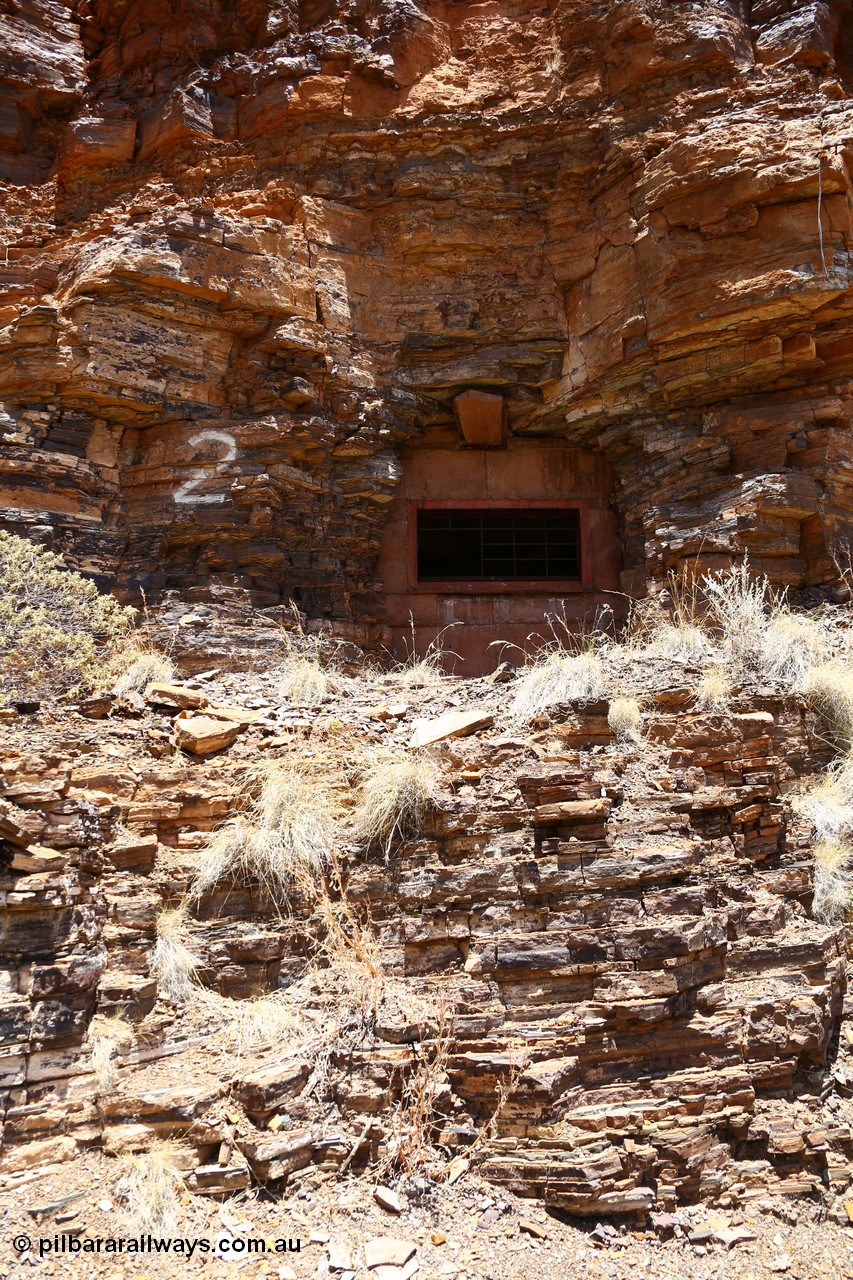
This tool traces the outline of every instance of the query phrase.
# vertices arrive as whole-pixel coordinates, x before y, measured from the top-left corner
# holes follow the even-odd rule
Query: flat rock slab
[[[364,1249],[366,1266],[371,1269],[380,1266],[403,1267],[415,1253],[416,1249],[415,1242],[392,1236],[379,1236],[365,1242]]]
[[[174,725],[175,745],[196,755],[207,755],[228,747],[233,743],[241,731],[241,724],[208,716],[181,716],[177,718]]]
[[[146,702],[153,705],[182,709],[196,709],[204,706],[208,700],[205,694],[199,690],[182,685],[168,683],[152,682],[147,686],[143,695]]]
[[[419,1269],[419,1264],[416,1258],[412,1257],[404,1266],[380,1265],[373,1269],[371,1275],[371,1280],[411,1280]]]
[[[493,717],[490,713],[479,711],[449,711],[435,719],[427,720],[419,719],[414,722],[413,731],[409,744],[409,748],[420,748],[448,738],[468,735],[493,724]]]
[[[608,817],[612,808],[610,798],[603,797],[586,800],[560,802],[538,806],[534,811],[534,820],[539,825],[557,825],[563,823],[579,823],[600,821]]]
[[[253,711],[245,708],[220,704],[211,704],[209,708],[209,714],[219,719],[233,722],[242,725],[254,724],[263,714],[259,711]]]

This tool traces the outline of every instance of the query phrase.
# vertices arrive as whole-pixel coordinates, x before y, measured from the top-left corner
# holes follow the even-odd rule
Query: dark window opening
[[[481,509],[422,509],[417,511],[417,571],[419,581],[433,581],[581,579],[580,511],[566,508],[485,508]]]

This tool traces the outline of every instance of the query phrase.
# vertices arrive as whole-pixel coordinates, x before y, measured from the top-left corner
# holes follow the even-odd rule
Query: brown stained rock
[[[534,811],[534,818],[537,824],[545,826],[550,825],[599,822],[610,814],[612,803],[607,797],[584,801],[568,801],[538,806]]]
[[[248,1162],[257,1178],[262,1181],[279,1179],[311,1163],[314,1134],[309,1131],[291,1132],[273,1137],[249,1137],[236,1139],[237,1146]]]
[[[241,733],[242,724],[209,716],[189,715],[183,713],[174,721],[174,737],[175,745],[196,755],[203,756],[219,751],[231,745]]]
[[[183,685],[168,683],[155,683],[148,684],[144,692],[144,700],[153,705],[182,710],[187,709],[197,709],[206,705],[208,700],[203,692]]]
[[[413,749],[428,746],[448,738],[463,737],[490,726],[493,722],[493,717],[490,713],[473,711],[450,711],[433,720],[425,720],[419,719],[414,722],[413,730],[408,746]]]
[[[405,1203],[399,1194],[392,1189],[384,1186],[377,1186],[374,1190],[374,1198],[379,1205],[388,1212],[396,1215],[402,1213],[405,1207]]]
[[[13,854],[9,864],[12,870],[26,872],[52,872],[60,869],[67,864],[67,855],[35,844],[30,846],[25,850],[16,850]]]
[[[279,1063],[274,1062],[242,1076],[234,1084],[235,1095],[249,1114],[263,1116],[278,1110],[289,1100],[300,1092],[309,1074],[309,1063],[299,1059],[287,1059]]]
[[[209,704],[208,710],[209,714],[217,719],[228,721],[243,726],[251,725],[261,718],[262,712],[239,707],[217,704]]]
[[[536,1239],[543,1240],[548,1239],[548,1232],[546,1228],[532,1219],[525,1217],[518,1219],[518,1227],[520,1232],[527,1234]]]

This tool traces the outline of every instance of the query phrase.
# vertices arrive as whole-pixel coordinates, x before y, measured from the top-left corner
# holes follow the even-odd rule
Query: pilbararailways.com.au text
[[[13,1238],[13,1246],[18,1255],[33,1249],[40,1257],[81,1254],[120,1254],[135,1255],[172,1254],[190,1258],[197,1253],[239,1258],[251,1255],[300,1252],[302,1242],[297,1238],[272,1238],[233,1236],[225,1232],[212,1239],[204,1238],[158,1237],[149,1233],[133,1237],[86,1237],[64,1233],[35,1239],[23,1234]]]

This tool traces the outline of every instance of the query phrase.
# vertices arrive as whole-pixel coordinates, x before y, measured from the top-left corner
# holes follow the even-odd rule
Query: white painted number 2
[[[211,477],[211,471],[197,468],[190,479],[183,483],[174,495],[175,503],[208,504],[224,502],[226,494],[222,493],[214,493],[202,494],[194,492],[198,485]],[[236,458],[237,450],[233,437],[226,432],[214,430],[204,430],[190,437],[189,442],[190,446],[198,446],[207,441],[213,441],[225,449],[225,455],[216,466],[215,473],[221,473],[227,465]]]

